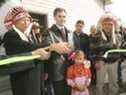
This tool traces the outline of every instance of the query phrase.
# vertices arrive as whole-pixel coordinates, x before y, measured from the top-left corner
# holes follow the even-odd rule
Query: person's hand
[[[86,86],[84,85],[79,84],[75,84],[72,88],[78,91],[82,91],[81,92],[86,90]]]
[[[115,44],[113,44],[113,48],[117,48],[118,46]]]
[[[95,66],[96,70],[100,70],[103,66],[103,64],[96,63]]]
[[[32,55],[39,55],[41,56],[37,59],[43,60],[47,60],[50,56],[50,53],[46,51],[42,48],[35,50],[32,52]]]
[[[54,51],[60,54],[65,54],[70,52],[71,51],[70,46],[67,42],[61,42],[59,43],[55,43],[50,45],[50,51]]]
[[[83,91],[85,91],[86,87],[87,86],[81,85],[77,85],[78,89],[78,90],[82,92]]]
[[[45,73],[41,75],[41,79],[43,80],[47,80],[48,78],[48,73]]]
[[[83,62],[85,63],[84,64],[85,68],[90,68],[91,66],[91,62],[87,60]]]

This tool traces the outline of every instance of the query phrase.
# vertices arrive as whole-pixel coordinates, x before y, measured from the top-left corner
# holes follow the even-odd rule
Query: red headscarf
[[[20,6],[16,7],[15,7],[9,10],[9,11],[5,17],[4,22],[5,26],[7,29],[11,29],[13,24],[17,21],[24,17],[29,17],[31,20],[31,17],[27,11],[22,7],[18,7]]]

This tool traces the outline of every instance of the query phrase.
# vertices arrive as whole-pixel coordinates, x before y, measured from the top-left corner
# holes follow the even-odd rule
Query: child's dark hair
[[[86,57],[85,53],[81,50],[76,50],[75,53],[75,58],[80,56],[84,56],[85,59]]]

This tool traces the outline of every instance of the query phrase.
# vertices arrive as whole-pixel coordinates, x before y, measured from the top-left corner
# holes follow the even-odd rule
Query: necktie
[[[63,27],[61,30],[61,33],[63,41],[66,41],[66,36],[65,29]]]

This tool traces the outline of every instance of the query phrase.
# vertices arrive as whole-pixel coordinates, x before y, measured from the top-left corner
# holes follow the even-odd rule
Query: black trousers
[[[41,95],[41,89],[40,91],[41,82],[40,77],[41,73],[41,69],[40,71],[41,67],[40,64],[38,64],[33,68],[31,68],[24,71],[17,72],[13,74],[12,73],[10,77],[12,89],[13,95]]]
[[[70,88],[67,84],[65,80],[61,80],[63,81],[59,81],[53,82],[54,92],[55,95],[70,95]]]

